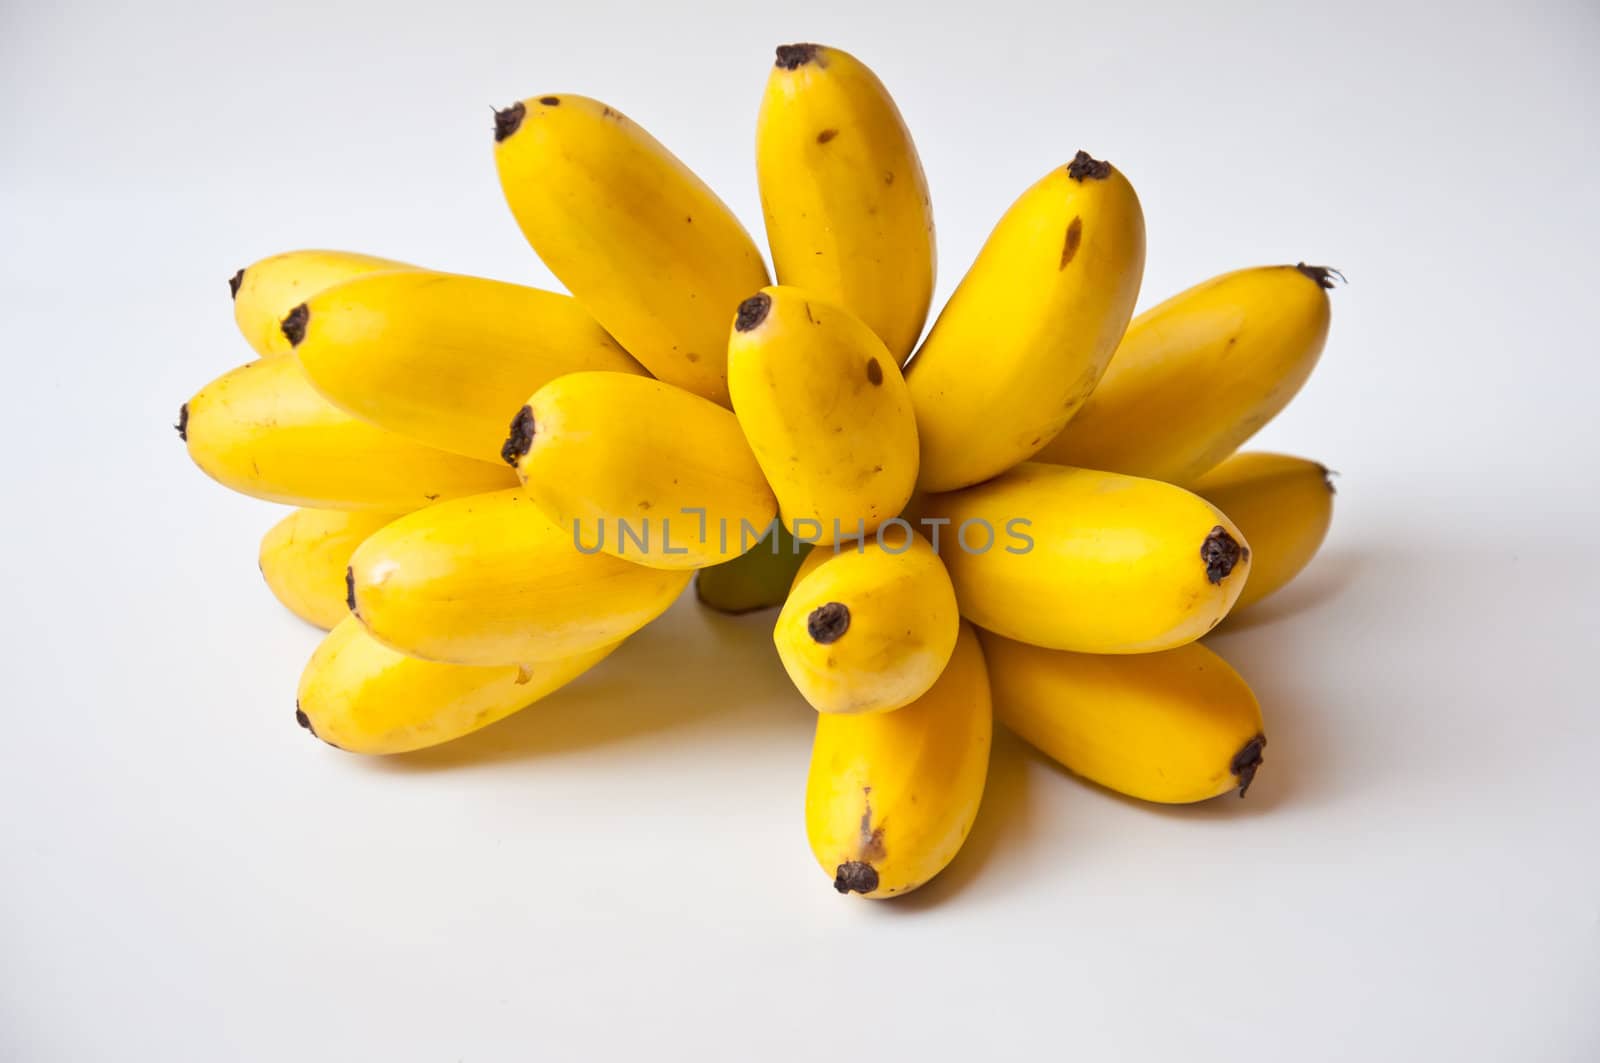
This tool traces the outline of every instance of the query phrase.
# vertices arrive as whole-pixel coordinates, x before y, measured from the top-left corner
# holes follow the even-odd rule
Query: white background
[[[454,3],[98,5],[17,1],[0,7],[0,424],[5,462],[4,728],[0,751],[0,1057],[17,1060],[751,1058],[1590,1060],[1600,1058],[1599,520],[1597,102],[1600,14],[1592,2],[1447,8],[1433,3],[902,5]],[[490,106],[558,90],[603,96],[674,147],[759,232],[752,126],[773,45],[810,38],[852,49],[884,76],[919,140],[938,212],[942,300],[1010,199],[1081,146],[1121,166],[1141,192],[1151,235],[1144,304],[1234,266],[1302,260],[1344,268],[1328,351],[1312,384],[1257,443],[1322,459],[1343,473],[1332,539],[1300,583],[1214,644],[1254,682],[1268,714],[1268,759],[1249,798],[1163,811],[1085,787],[1011,740],[998,741],[985,805],[967,849],[937,882],[898,904],[837,897],[806,849],[800,805],[813,714],[789,688],[769,644],[770,616],[734,621],[681,605],[577,686],[477,737],[403,760],[360,760],[315,742],[293,724],[293,687],[317,635],[276,606],[255,573],[256,540],[279,512],[217,489],[190,465],[170,427],[180,401],[249,353],[233,329],[225,278],[256,257],[300,246],[345,247],[541,285],[551,282],[510,221],[492,168]]]

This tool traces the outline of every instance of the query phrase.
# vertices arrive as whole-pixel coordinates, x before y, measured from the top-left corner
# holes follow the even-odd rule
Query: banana
[[[643,374],[643,369],[569,296],[481,278],[425,271],[365,275],[319,293],[290,312],[282,326],[313,385],[330,401],[358,418],[444,450],[493,462],[498,455],[509,419],[531,393],[556,376],[585,369]]]
[[[1201,637],[1227,614],[1250,573],[1250,552],[1242,534],[1224,514],[1202,499],[1173,485],[1114,474],[1029,462],[986,484],[922,500],[922,521],[943,533],[942,553],[965,617],[981,627],[1039,646],[1093,653],[1145,653],[1171,648]]]
[[[514,420],[502,454],[517,469],[535,502],[585,550],[598,549],[652,568],[702,568],[740,555],[761,539],[776,513],[776,502],[733,414],[708,400],[656,379],[617,373],[581,372],[559,377],[538,390]]]
[[[870,714],[900,708],[926,693],[946,667],[960,630],[958,609],[949,574],[927,541],[918,536],[889,534],[845,546],[837,553],[827,548],[815,548],[803,564],[775,626],[774,639],[784,667],[804,698],[821,713]]]
[[[995,716],[1011,730],[1075,774],[1122,794],[1159,803],[1192,803],[1237,790],[1242,797],[1256,774],[1266,742],[1259,705],[1249,686],[1227,662],[1198,642],[1158,653],[1124,656],[1083,654],[1040,648],[984,632],[981,638],[992,683]]]
[[[813,44],[779,46],[762,102],[757,126],[757,172],[768,239],[779,284],[802,287],[855,313],[884,341],[897,365],[904,363],[920,335],[929,310],[935,275],[935,237],[930,195],[921,162],[901,114],[883,84],[869,68],[845,51]]]
[[[348,615],[345,577],[351,554],[366,538],[399,517],[399,513],[298,509],[270,529],[260,543],[259,567],[270,590],[285,607],[310,624],[328,631]]]
[[[231,489],[258,498],[291,505],[333,509],[408,511],[442,498],[474,494],[515,485],[515,477],[497,465],[436,450],[358,420],[328,403],[310,384],[293,355],[277,355],[245,364],[210,383],[181,408],[177,428],[193,460],[206,474]]]
[[[574,546],[570,530],[550,522],[520,488],[441,503],[402,518],[363,542],[348,560],[348,606],[377,640],[396,650],[419,658],[466,665],[492,665],[564,658],[619,642],[665,611],[689,582],[691,572],[647,568],[603,553],[584,554]]]
[[[1301,264],[1247,269],[1216,277],[1169,299],[1134,319],[1097,389],[1074,419],[1039,453],[1039,460],[1187,483],[1218,464],[1282,410],[1303,385],[1322,353],[1331,313],[1326,293],[1338,271]]]
[[[561,688],[610,654],[616,645],[529,666],[474,667],[423,661],[400,654],[375,641],[354,617],[346,617],[325,638],[309,660],[299,684],[296,717],[301,726],[331,745],[349,752],[369,754],[403,753],[441,744],[494,723]]]
[[[1071,163],[1051,172],[1025,192],[1002,217],[907,369],[907,380],[916,409],[921,447],[920,489],[932,492],[953,490],[988,479],[1031,457],[1056,435],[1093,391],[1126,328],[1139,292],[1145,253],[1144,219],[1137,195],[1119,170],[1080,151]]]
[[[529,98],[495,114],[496,161],[504,194],[520,228],[540,258],[606,330],[658,378],[727,406],[726,327],[741,299],[770,282],[760,251],[730,209],[687,167],[645,131],[608,105],[582,96],[565,94]]]
[[[873,331],[844,308],[797,288],[778,286],[765,289],[740,304],[728,347],[729,386],[739,423],[777,499],[785,525],[806,539],[825,545],[868,534],[903,510],[915,487],[918,454],[916,421],[906,386],[896,362]],[[817,535],[801,534],[801,521],[814,523]]]
[[[250,346],[262,356],[287,353],[291,346],[279,325],[292,309],[323,289],[356,277],[377,272],[415,269],[406,263],[358,253],[327,250],[303,250],[284,253],[264,259],[236,272],[229,280],[236,323]]]
[[[1247,537],[1252,551],[1252,574],[1233,606],[1232,615],[1284,587],[1309,563],[1321,545],[1331,524],[1334,490],[1326,467],[1306,459],[1265,452],[1237,453],[1188,486],[1229,516]]]
[[[986,783],[992,736],[991,694],[983,653],[971,626],[962,624],[953,655],[937,681],[924,695],[897,711],[864,716],[818,715],[806,791],[806,834],[815,857],[840,893],[855,892],[874,899],[906,894],[927,882],[952,862],[972,827]]]
[[[779,606],[785,601],[798,569],[812,548],[810,544],[798,543],[780,521],[775,521],[767,535],[749,551],[738,557],[698,571],[695,576],[696,596],[701,603],[720,612],[737,615]]]

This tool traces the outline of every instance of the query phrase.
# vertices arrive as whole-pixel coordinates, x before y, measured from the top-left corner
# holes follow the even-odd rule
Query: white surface
[[[1593,1060],[1600,1057],[1600,739],[1596,387],[1596,7],[1580,2],[1434,15],[1435,5],[972,5],[854,11],[855,3],[634,11],[631,3],[4,6],[0,11],[0,301],[3,305],[7,708],[0,767],[0,1059],[153,1059],[900,1058]],[[293,686],[316,635],[276,607],[254,571],[255,542],[277,511],[218,489],[189,465],[169,426],[181,400],[248,353],[233,330],[224,279],[252,258],[298,246],[342,246],[546,284],[501,202],[491,161],[489,106],[543,91],[585,91],[615,102],[682,154],[759,230],[752,164],[753,117],[773,45],[798,38],[838,43],[873,63],[895,92],[924,152],[940,226],[942,299],[1012,196],[1081,146],[1120,164],[1141,191],[1151,234],[1145,303],[1229,267],[1302,258],[1344,268],[1328,355],[1305,394],[1257,442],[1321,458],[1343,472],[1334,532],[1323,556],[1262,623],[1215,640],[1262,694],[1272,744],[1249,799],[1163,812],[1083,787],[1009,740],[1000,742],[976,834],[949,873],[908,901],[878,905],[836,896],[805,845],[800,807],[811,719],[769,652],[767,617],[732,622],[681,605],[579,686],[487,733],[425,755],[381,763],[338,754],[293,725]]]

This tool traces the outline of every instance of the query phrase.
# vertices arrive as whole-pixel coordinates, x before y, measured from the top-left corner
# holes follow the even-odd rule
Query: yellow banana
[[[653,568],[703,568],[739,556],[763,537],[776,512],[776,502],[733,414],[704,398],[652,378],[607,372],[581,372],[560,377],[540,388],[514,420],[502,454],[516,467],[534,501],[585,550],[598,549]]]
[[[615,644],[570,657],[525,666],[472,667],[424,661],[399,654],[374,640],[354,617],[346,617],[324,639],[309,661],[299,683],[296,719],[314,735],[344,751],[368,754],[402,753],[437,745],[486,727],[561,688],[614,651]]]
[[[874,899],[902,895],[926,883],[950,863],[967,837],[978,810],[986,780],[992,736],[991,694],[984,657],[971,626],[962,624],[953,655],[936,683],[921,697],[897,711],[864,716],[819,715],[808,776],[806,799],[806,830],[813,853],[840,893],[855,892]]]
[[[335,404],[361,419],[441,449],[490,461],[496,460],[510,419],[530,394],[556,376],[585,369],[643,374],[643,369],[569,296],[481,278],[425,271],[368,275],[320,292],[291,311],[282,325],[314,387]]]
[[[270,529],[261,541],[258,565],[271,591],[285,607],[304,620],[327,631],[348,615],[346,600],[346,571],[352,553],[366,538],[399,517],[399,513],[298,509]]]
[[[304,250],[284,253],[264,259],[236,272],[229,280],[236,322],[241,332],[254,350],[263,356],[287,353],[291,349],[280,323],[292,309],[319,291],[358,276],[379,272],[415,269],[409,264],[359,253],[327,250]]]
[[[439,499],[479,493],[515,485],[515,477],[498,465],[436,450],[358,420],[328,403],[310,384],[293,355],[277,355],[245,364],[207,385],[180,409],[178,428],[191,457],[206,474],[233,490],[270,501],[313,508],[407,511]]]
[[[602,553],[584,554],[575,547],[570,530],[550,522],[521,488],[444,502],[400,519],[363,542],[348,561],[348,607],[380,642],[414,657],[466,665],[492,665],[564,658],[618,642],[663,613],[688,583],[691,573],[648,568]]]
[[[1326,467],[1306,459],[1265,452],[1237,453],[1188,486],[1229,516],[1249,540],[1252,556],[1251,575],[1233,607],[1233,615],[1285,586],[1308,564],[1321,545],[1331,524],[1334,490]]]
[[[763,98],[757,128],[757,171],[767,232],[779,284],[803,287],[854,312],[884,341],[898,366],[915,347],[928,313],[935,277],[935,235],[927,182],[909,131],[885,87],[868,67],[843,50],[812,44],[780,46]]]
[[[527,240],[548,267],[610,334],[658,378],[727,406],[726,370],[727,323],[741,300],[770,281],[760,251],[728,207],[697,176],[648,133],[614,109],[587,97],[565,94],[529,98],[496,113],[496,159],[504,195]]]
[[[698,571],[695,576],[696,596],[701,603],[718,611],[731,614],[742,614],[779,606],[785,601],[798,569],[811,549],[811,545],[797,542],[780,521],[775,521],[765,538],[741,556]]]
[[[981,639],[989,666],[996,717],[1022,738],[1076,774],[1115,791],[1144,800],[1165,803],[1193,803],[1236,790],[1243,796],[1256,774],[1266,742],[1259,705],[1249,686],[1228,663],[1198,642],[1158,653],[1122,656],[1082,654],[1036,647],[984,632]]]
[[[918,536],[889,534],[842,546],[837,554],[830,548],[815,548],[799,569],[794,586],[776,622],[774,638],[781,661],[798,690],[818,712],[852,714],[880,712],[900,708],[926,693],[949,662],[959,627],[958,608],[949,575],[927,541]]]
[[[1034,455],[1058,432],[1094,389],[1129,321],[1139,291],[1145,256],[1144,220],[1133,186],[1115,168],[1080,151],[1074,160],[1038,181],[1007,210],[935,323],[906,372],[916,410],[921,448],[920,488],[927,491],[947,491],[983,481]]]
[[[1284,408],[1309,376],[1323,349],[1331,315],[1326,291],[1337,271],[1303,265],[1252,268],[1223,275],[1181,293],[1140,315],[1130,326],[1099,385],[1081,411],[1039,455],[1039,460],[1109,470],[1181,483],[1189,482],[1227,457]]]
[[[865,535],[903,510],[915,486],[918,455],[916,418],[898,365],[875,334],[849,311],[800,289],[780,285],[764,289],[741,304],[728,345],[729,389],[738,421],[776,497],[785,524],[798,536],[824,545]]]
[[[979,626],[1035,645],[1092,653],[1144,653],[1171,648],[1201,637],[1226,615],[1248,577],[1251,555],[1243,536],[1227,517],[1201,498],[1170,484],[1107,473],[1029,462],[986,484],[922,500],[922,521],[941,521],[941,551],[965,617]]]

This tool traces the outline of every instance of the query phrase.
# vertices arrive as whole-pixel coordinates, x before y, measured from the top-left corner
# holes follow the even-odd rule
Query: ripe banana
[[[559,377],[538,390],[513,422],[502,456],[517,468],[535,502],[584,550],[598,549],[650,567],[674,569],[703,567],[737,557],[761,539],[776,513],[776,503],[733,413],[697,395],[648,377],[606,372],[581,372]]]
[[[897,365],[904,363],[919,338],[930,306],[935,274],[935,235],[927,182],[909,131],[887,89],[869,68],[845,51],[813,44],[780,46],[763,98],[757,127],[757,171],[768,237],[779,284],[802,287],[855,313],[883,340]]]
[[[728,207],[691,171],[654,138],[615,109],[583,96],[564,94],[529,98],[495,114],[496,161],[504,194],[521,229],[539,257],[607,331],[658,378],[727,406],[726,328],[741,299],[770,282],[760,251]]]
[[[345,577],[351,554],[366,538],[399,517],[399,513],[298,509],[270,529],[261,541],[258,565],[272,593],[286,608],[309,623],[328,631],[348,615]]]
[[[377,272],[415,269],[404,263],[359,253],[327,250],[304,250],[284,253],[264,259],[236,272],[229,280],[237,326],[252,348],[262,356],[287,353],[291,347],[281,328],[281,322],[292,309],[323,289],[356,277]]]
[[[277,355],[245,364],[210,383],[180,409],[178,428],[191,457],[206,474],[233,490],[269,501],[316,508],[409,511],[439,499],[479,493],[515,485],[515,477],[497,465],[443,452],[359,421],[328,403],[310,384],[293,355]]]
[[[1221,462],[1285,407],[1307,379],[1322,352],[1331,314],[1326,294],[1336,270],[1302,265],[1253,268],[1226,274],[1196,286],[1141,314],[1130,326],[1100,384],[1081,411],[1039,455],[1039,460],[1187,483]]]
[[[473,667],[424,661],[399,654],[374,640],[354,617],[346,617],[324,639],[309,661],[299,683],[296,717],[300,725],[328,743],[348,752],[371,754],[403,753],[437,745],[488,726],[566,685],[610,654],[615,645],[528,666]]]
[[[1137,195],[1119,170],[1080,151],[1074,160],[1038,181],[1007,210],[936,322],[906,372],[916,410],[921,447],[920,489],[945,492],[985,480],[1031,457],[1062,429],[1096,386],[1130,319],[1139,291],[1145,255],[1144,219]]]
[[[497,458],[508,421],[531,393],[556,376],[585,369],[643,374],[643,369],[569,296],[481,278],[418,270],[365,276],[330,288],[301,303],[284,318],[283,327],[313,385],[335,405],[373,424],[445,450],[490,461]]]
[[[1284,587],[1310,562],[1324,540],[1331,523],[1334,491],[1326,466],[1305,459],[1266,452],[1237,453],[1188,486],[1229,516],[1247,537],[1252,551],[1251,577],[1233,606],[1232,615]]]
[[[728,346],[729,388],[740,425],[777,499],[784,523],[800,537],[825,545],[868,534],[903,510],[915,487],[918,454],[916,418],[898,365],[872,330],[844,308],[791,286],[767,288],[741,303]]]
[[[491,665],[563,658],[619,642],[665,611],[689,582],[690,572],[647,568],[603,553],[584,554],[574,546],[570,530],[550,522],[521,488],[448,501],[399,519],[361,544],[348,560],[348,606],[379,642],[414,657],[466,665]]]
[[[986,780],[992,736],[991,694],[984,657],[972,628],[963,623],[951,659],[936,683],[921,697],[897,711],[864,716],[819,714],[807,782],[805,826],[813,853],[840,893],[856,892],[874,899],[902,895],[926,883],[950,863],[967,837],[977,813]]]
[[[838,554],[829,548],[815,548],[801,567],[775,627],[774,638],[782,664],[801,693],[818,712],[850,714],[872,713],[901,708],[927,692],[948,664],[959,631],[959,614],[949,575],[927,541],[918,536],[890,534],[845,545]]]
[[[1226,516],[1201,498],[1169,484],[1108,473],[1028,462],[992,481],[954,493],[926,497],[922,521],[945,521],[941,551],[965,617],[979,626],[1034,645],[1092,653],[1144,653],[1171,648],[1201,637],[1226,615],[1248,577],[1251,555],[1243,536]]]
[[[1237,789],[1242,797],[1254,778],[1266,742],[1259,705],[1249,686],[1227,662],[1198,642],[1152,654],[1113,656],[1076,653],[1040,648],[984,632],[981,639],[990,670],[995,715],[1018,735],[1074,773],[1117,792],[1152,802],[1190,804]]]
[[[775,521],[766,537],[740,557],[697,571],[695,578],[696,596],[701,603],[723,613],[742,614],[779,606],[784,602],[799,568],[812,548],[809,544],[798,543],[780,521]]]

